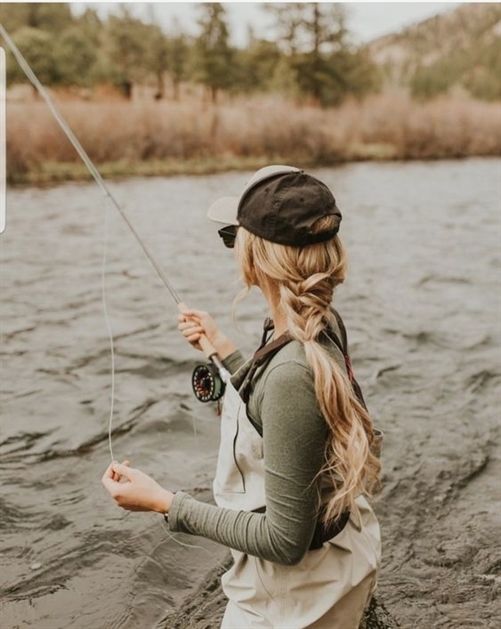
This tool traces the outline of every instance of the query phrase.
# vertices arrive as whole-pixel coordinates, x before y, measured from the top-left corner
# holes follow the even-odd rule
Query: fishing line
[[[188,544],[176,539],[171,533],[166,522],[164,528],[167,534],[170,538],[181,546],[203,550],[209,554],[211,560],[215,561],[218,565],[220,567],[226,570],[227,566],[221,562],[221,561],[214,557],[210,550],[202,546],[198,545]],[[158,547],[165,543],[165,540],[161,540],[150,550],[138,566],[134,567],[133,569],[136,574],[147,560],[152,558],[153,554]],[[144,531],[139,533],[128,536],[126,543],[129,545],[139,539],[144,540]],[[127,516],[133,512],[127,512]]]
[[[200,549],[206,552],[211,556],[211,560],[215,560],[218,565],[222,568],[226,570],[228,567],[221,563],[219,560],[215,559],[211,552],[206,548],[202,546],[185,543],[177,539],[172,535],[167,527],[167,522],[165,528],[165,529],[169,537],[174,541],[180,545],[190,548]]]
[[[79,155],[93,178],[104,194],[120,214],[141,247],[145,255],[161,280],[170,293],[176,304],[181,303],[181,299],[168,279],[163,270],[158,264],[148,248],[128,218],[125,212],[107,186],[101,175],[76,136],[54,103],[48,92],[39,80],[22,54],[2,24],[0,22],[0,34],[28,79],[46,103],[58,124]]]
[[[96,183],[103,193],[107,202],[111,202],[114,208],[118,211],[133,235],[141,247],[142,251],[177,304],[181,303],[180,297],[140,236],[134,227],[123,209],[109,189],[98,170],[65,119],[56,106],[48,92],[42,84],[23,55],[2,24],[0,22],[0,32],[5,42],[28,79],[46,103],[54,118],[82,160]],[[109,341],[111,357],[111,393],[110,412],[108,424],[108,442],[111,459],[113,462],[113,452],[111,438],[114,409],[115,389],[115,361],[114,342],[111,324],[107,306],[106,291],[106,277],[105,279],[108,239],[108,207],[106,203],[105,208],[105,231],[103,249],[103,257],[101,273],[101,288],[103,312]]]
[[[107,199],[119,213],[140,246],[143,252],[177,305],[181,304],[181,299],[164,272],[130,221],[127,215],[106,184],[98,170],[65,119],[56,106],[48,92],[35,74],[27,61],[2,24],[0,22],[0,34],[26,76],[47,105],[54,118],[84,163],[92,177]],[[112,436],[112,423],[114,411],[115,385],[115,358],[114,343],[106,296],[106,268],[108,241],[108,208],[106,204],[105,211],[105,236],[104,240],[101,273],[101,293],[104,316],[110,345],[111,361],[111,395],[110,412],[108,424],[108,444],[111,458],[113,462]],[[224,367],[216,353],[211,358],[226,382],[230,375]],[[182,546],[202,549],[210,553],[204,547],[184,543],[176,540],[169,532],[169,536]]]
[[[107,202],[104,205],[104,232],[102,258],[101,271],[101,288],[102,306],[109,342],[111,366],[111,376],[110,407],[108,426],[108,446],[112,463],[114,459],[112,444],[112,424],[114,412],[115,392],[115,361],[114,340],[111,321],[108,310],[107,302],[106,283],[106,271],[109,236],[109,215]]]

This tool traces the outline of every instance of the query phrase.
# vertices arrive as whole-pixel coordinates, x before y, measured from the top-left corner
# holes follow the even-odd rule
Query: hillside
[[[382,68],[387,85],[406,85],[415,96],[430,96],[459,87],[479,98],[494,99],[501,98],[501,4],[480,3],[463,5],[425,20],[395,33],[375,39],[367,45],[370,57]]]

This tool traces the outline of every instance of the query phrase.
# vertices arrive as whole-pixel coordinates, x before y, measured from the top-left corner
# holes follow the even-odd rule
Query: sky
[[[364,43],[381,35],[397,31],[413,23],[452,9],[462,3],[456,2],[349,2],[344,4],[348,14],[348,26],[352,32],[354,41],[358,43]],[[233,42],[235,46],[245,46],[247,42],[247,24],[253,24],[256,36],[273,39],[272,18],[259,3],[249,2],[224,2]],[[143,3],[139,2],[126,4],[135,15],[149,21],[153,12],[156,20],[168,31],[174,17],[178,18],[183,31],[193,35],[199,33],[196,21],[198,13],[197,8],[198,3],[182,2],[173,2]],[[103,16],[118,9],[119,3],[80,3],[71,3],[76,13],[81,13],[88,5],[96,9]]]

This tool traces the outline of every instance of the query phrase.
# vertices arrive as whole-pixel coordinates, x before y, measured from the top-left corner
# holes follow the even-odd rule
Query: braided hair
[[[329,428],[324,454],[325,460],[314,479],[321,477],[322,485],[327,487],[327,499],[321,507],[321,519],[326,526],[346,510],[359,513],[354,499],[361,493],[372,495],[380,486],[381,463],[371,448],[375,440],[372,419],[357,397],[348,376],[320,341],[325,326],[335,325],[335,317],[330,308],[336,286],[345,281],[347,262],[346,252],[337,234],[329,240],[300,247],[279,244],[264,239],[239,226],[235,244],[235,252],[240,268],[245,294],[255,285],[265,290],[278,303],[285,317],[289,333],[304,346],[306,359],[313,372],[315,393],[319,408]],[[315,233],[330,229],[334,217],[326,216],[319,219],[312,228]],[[234,301],[241,299],[241,292]],[[317,490],[320,498],[319,484]]]

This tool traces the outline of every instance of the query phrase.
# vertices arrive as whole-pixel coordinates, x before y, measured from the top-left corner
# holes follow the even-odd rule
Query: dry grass
[[[462,98],[444,98],[425,104],[417,104],[404,95],[396,93],[373,96],[361,103],[351,101],[336,109],[321,110],[311,107],[300,107],[276,97],[244,99],[238,98],[215,107],[198,101],[169,102],[65,102],[60,105],[62,111],[92,159],[110,175],[145,174],[167,174],[181,172],[206,172],[223,168],[256,167],[273,159],[306,165],[316,165],[363,159],[423,159],[487,155],[501,155],[501,106],[497,103],[485,103]],[[86,176],[73,149],[54,122],[43,102],[8,103],[8,173],[11,181],[42,181]]]

